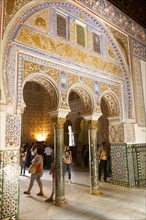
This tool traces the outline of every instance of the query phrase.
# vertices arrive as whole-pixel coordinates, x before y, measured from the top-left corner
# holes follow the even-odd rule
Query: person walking
[[[70,150],[70,147],[69,146],[65,146],[64,149],[64,159],[63,157],[64,161],[64,170],[66,174],[66,170],[68,173],[69,184],[70,182],[71,184],[71,170],[72,158],[72,154]]]
[[[107,148],[107,144],[108,143],[104,142],[101,144],[103,145],[103,149],[101,151],[99,155],[99,161],[100,159],[99,166],[99,182],[101,180],[102,170],[104,170],[104,180],[106,183],[107,179],[107,159],[108,155]]]
[[[52,154],[53,150],[52,150],[51,146],[47,146],[45,149],[44,153],[46,156],[46,163],[47,169],[51,170],[49,169],[51,169],[52,158]]]
[[[27,152],[24,147],[21,147],[20,152],[20,164],[21,168],[20,175],[24,175],[25,177],[26,165],[26,158]]]
[[[40,191],[37,195],[39,196],[43,196],[44,195],[43,190],[43,186],[41,180],[41,178],[43,174],[43,152],[42,147],[38,147],[38,149],[37,147],[35,151],[36,155],[35,157],[32,161],[32,165],[35,167],[35,171],[32,172],[34,173],[31,173],[30,183],[28,188],[27,191],[24,191],[24,194],[29,195],[31,194],[31,190],[33,186],[35,179],[38,183]]]

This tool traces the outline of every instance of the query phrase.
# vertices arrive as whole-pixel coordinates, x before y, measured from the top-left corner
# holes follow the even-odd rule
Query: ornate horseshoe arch
[[[107,107],[107,117],[110,118],[119,118],[121,117],[122,119],[122,109],[120,105],[120,103],[118,99],[114,93],[110,91],[109,92],[107,91],[103,94],[102,94],[100,102],[101,102],[101,106],[102,105],[102,101]]]
[[[74,92],[77,93],[81,100],[83,108],[81,114],[84,115],[88,115],[93,113],[95,108],[95,101],[93,97],[94,97],[94,96],[87,86],[82,83],[83,84],[79,83],[76,83],[69,89],[68,94],[68,98],[70,93],[70,92]]]
[[[39,84],[43,87],[44,87],[48,94],[49,100],[48,98],[49,104],[49,108],[50,112],[53,111],[54,111],[58,108],[59,102],[59,91],[58,93],[59,89],[57,87],[56,83],[51,81],[49,76],[48,78],[46,75],[42,75],[41,73],[33,73],[33,74],[29,76],[25,79],[23,83],[22,90],[22,92],[27,82],[35,82]],[[22,105],[20,106],[25,107],[25,104],[23,94],[22,97]]]

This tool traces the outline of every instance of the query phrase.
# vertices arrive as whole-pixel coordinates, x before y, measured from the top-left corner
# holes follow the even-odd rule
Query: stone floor
[[[30,196],[24,195],[23,191],[27,190],[30,178],[30,176],[27,172],[25,176],[20,176],[20,201],[19,220],[47,220],[45,219],[54,220],[146,220],[146,188],[131,188],[120,186],[114,185],[109,182],[105,182],[101,181],[99,184],[102,195],[94,196],[89,193],[90,185],[90,176],[88,170],[81,170],[77,169],[72,172],[72,182],[70,185],[66,179],[65,184],[65,197],[67,201],[67,205],[63,207],[57,207],[51,203],[47,203],[43,201],[50,195],[52,185],[51,176],[49,175],[49,171],[44,171],[44,174],[42,180],[44,187],[44,197],[39,197],[36,195],[39,191],[37,183],[35,183]]]

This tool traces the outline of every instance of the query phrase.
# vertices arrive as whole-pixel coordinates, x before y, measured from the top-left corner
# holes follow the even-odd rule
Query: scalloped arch
[[[107,113],[106,111],[107,117],[118,117],[122,114],[121,113],[119,102],[117,97],[111,92],[107,92],[103,94],[101,98],[101,107],[103,103],[103,106],[106,105],[105,107],[107,108]],[[102,108],[101,109],[102,111]]]
[[[53,82],[49,79],[45,77],[40,74],[33,74],[28,77],[27,77],[23,83],[22,90],[23,90],[27,82],[35,82],[39,84],[44,87],[47,92],[48,92],[48,96],[50,97],[50,101],[49,105],[50,107],[50,111],[52,111],[57,110],[59,103],[59,93],[56,87]],[[22,105],[24,108],[25,104],[24,99],[22,94]]]
[[[70,88],[68,92],[68,98],[69,100],[69,95],[72,91],[73,92],[77,93],[80,98],[82,102],[83,109],[82,111],[82,115],[86,115],[91,114],[94,112],[95,106],[94,94],[92,94],[92,93],[88,87],[83,83],[82,84],[80,83],[77,83],[73,84]]]

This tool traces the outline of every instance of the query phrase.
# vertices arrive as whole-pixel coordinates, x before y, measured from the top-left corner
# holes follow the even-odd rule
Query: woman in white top
[[[64,157],[63,155],[64,163],[64,170],[66,174],[66,170],[68,173],[69,184],[70,182],[71,184],[71,170],[72,158],[72,154],[70,150],[70,147],[69,146],[65,146],[64,149]]]

